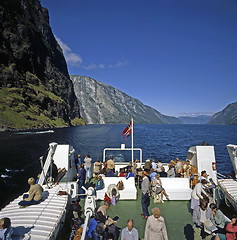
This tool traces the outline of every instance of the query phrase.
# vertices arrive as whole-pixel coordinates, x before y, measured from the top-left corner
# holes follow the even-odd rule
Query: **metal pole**
[[[132,165],[134,161],[133,145],[133,117],[131,117],[132,129],[132,140],[131,138],[132,142]]]
[[[103,155],[103,162],[105,162],[105,150],[104,148]]]
[[[87,212],[85,221],[83,229],[83,231],[81,239],[82,240],[86,239],[85,238],[87,227],[90,215],[90,212]]]

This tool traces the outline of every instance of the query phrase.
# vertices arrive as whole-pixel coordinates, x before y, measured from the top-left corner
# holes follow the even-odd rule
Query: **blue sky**
[[[41,0],[41,5],[49,9],[50,23],[53,31],[64,51],[70,74],[88,76],[114,87],[167,115],[176,115],[182,112],[216,112],[221,110],[230,103],[237,101],[236,93],[237,85],[237,0],[231,0],[96,0]]]

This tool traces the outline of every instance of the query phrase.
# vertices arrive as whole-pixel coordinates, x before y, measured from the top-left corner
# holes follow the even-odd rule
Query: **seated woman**
[[[224,231],[226,221],[225,218],[224,214],[218,209],[216,204],[215,203],[211,203],[210,206],[211,209],[214,217],[216,227],[218,228],[218,232],[220,232],[220,233]]]
[[[165,168],[163,167],[160,169],[163,171],[159,172],[161,178],[162,177],[167,177],[167,173],[165,172]]]
[[[120,172],[119,177],[125,177],[126,176],[125,169],[123,168],[121,168]]]
[[[169,197],[165,190],[162,186],[162,182],[161,181],[160,176],[161,175],[157,174],[156,175],[152,182],[152,190],[156,195],[161,194],[161,202],[164,203],[163,199],[163,195],[165,195],[168,201],[169,199]]]
[[[111,203],[114,205],[116,205],[116,201],[118,200],[120,195],[119,192],[117,185],[113,184],[110,184],[107,189],[107,194],[110,199],[111,199]]]
[[[233,215],[231,219],[231,222],[227,224],[226,229],[227,233],[226,231],[226,239],[229,240],[235,240],[236,238],[237,228],[237,224],[236,219],[237,219],[235,215]]]
[[[171,164],[168,165],[169,169],[167,172],[167,177],[171,177],[171,178],[175,177],[175,173],[174,166]]]
[[[28,184],[30,185],[29,194],[24,194],[23,196],[23,200],[18,203],[19,206],[20,204],[20,207],[23,207],[31,205],[39,204],[42,198],[42,195],[43,189],[39,184],[35,184],[35,179],[32,177],[28,179]]]
[[[96,183],[95,191],[100,190],[104,188],[104,182],[101,175],[99,175],[98,178],[97,185]]]
[[[101,169],[101,162],[98,157],[97,160],[94,164],[94,172],[95,176],[97,173],[98,175]]]

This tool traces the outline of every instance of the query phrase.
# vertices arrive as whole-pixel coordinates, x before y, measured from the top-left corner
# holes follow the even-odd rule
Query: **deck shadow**
[[[41,203],[45,201],[48,197],[49,196],[49,192],[47,190],[43,192],[42,195]]]
[[[194,240],[194,233],[193,228],[191,224],[187,224],[184,228],[184,232],[185,238],[187,240]]]
[[[188,212],[192,214],[193,212],[193,210],[191,208],[191,200],[190,202],[189,200],[187,204]]]
[[[14,227],[13,230],[12,239],[16,240],[20,239],[18,240],[22,239],[22,235],[23,236],[29,232],[30,232],[32,228],[34,228],[33,226],[31,227],[17,226],[19,227]]]

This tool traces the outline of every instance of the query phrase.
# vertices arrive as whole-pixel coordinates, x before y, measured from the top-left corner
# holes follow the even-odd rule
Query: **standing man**
[[[86,171],[86,180],[90,180],[91,176],[91,165],[92,159],[91,159],[89,154],[87,154],[84,160]]]
[[[84,187],[86,176],[86,169],[85,171],[84,166],[82,163],[80,166],[79,164],[78,177],[77,175],[79,187],[79,194],[83,194],[84,192],[82,188],[83,185]],[[83,198],[85,197],[81,197],[79,198]]]
[[[127,227],[122,230],[121,240],[138,240],[138,232],[136,228],[133,228],[133,220],[131,219],[130,218],[127,222]]]
[[[175,163],[176,161],[175,169],[176,173],[176,177],[181,177],[181,172],[182,164],[180,160],[178,159],[180,158],[176,158]]]
[[[149,192],[150,183],[145,171],[143,171],[142,174],[142,185],[141,183],[142,195],[141,202],[143,213],[142,215],[144,215],[144,219],[147,219],[149,215],[148,208],[150,204],[150,199],[148,194]]]
[[[77,164],[79,170],[79,164],[80,166],[82,162],[81,161],[81,155],[78,155],[78,159]]]
[[[208,196],[208,195],[203,188],[207,183],[208,182],[204,179],[202,179],[201,182],[197,183],[192,192],[191,197],[191,209],[194,210],[196,206],[198,206],[201,198],[202,200],[203,198],[202,194],[206,196],[207,198]]]
[[[182,176],[185,178],[189,178],[190,180],[191,173],[192,167],[191,169],[190,161],[188,160],[186,160],[186,162],[183,166],[183,173],[181,173],[181,177]]]
[[[107,162],[107,169],[111,170],[110,171],[111,173],[111,171],[115,172],[115,165],[113,160],[113,156],[111,156],[109,160]]]
[[[156,166],[156,164],[154,158],[152,161],[152,167],[156,173],[157,164]]]

